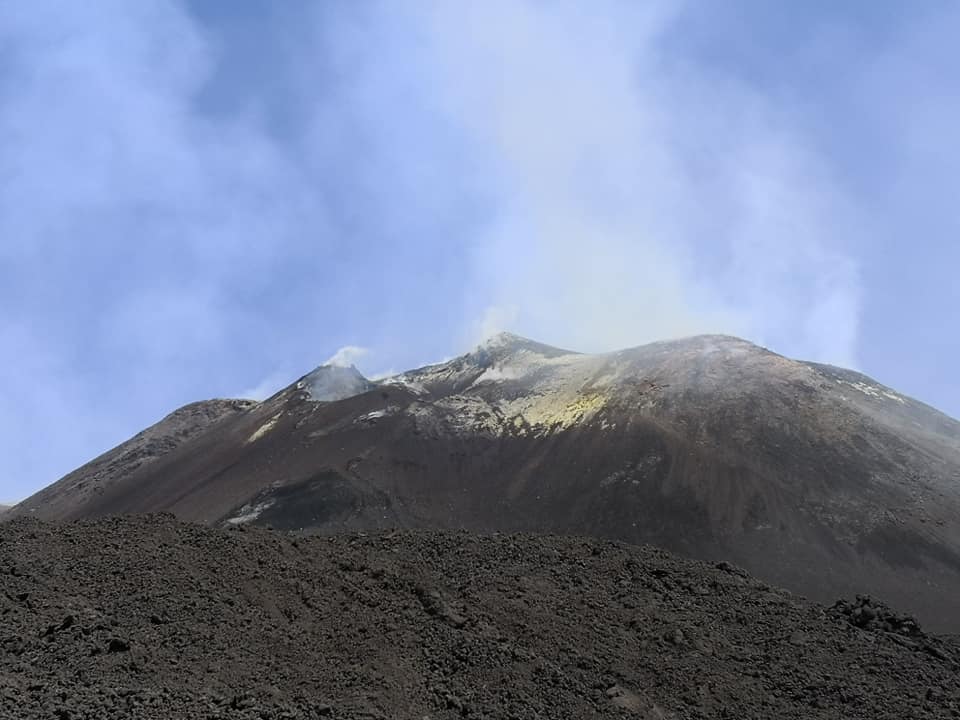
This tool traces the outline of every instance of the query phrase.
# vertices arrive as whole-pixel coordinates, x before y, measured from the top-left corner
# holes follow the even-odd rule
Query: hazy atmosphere
[[[954,197],[960,160],[960,97],[956,53],[960,6],[953,3],[579,2],[126,2],[0,3],[0,349],[6,358],[0,380],[0,502],[19,500],[187,402],[213,397],[263,397],[329,359],[354,364],[371,377],[455,356],[499,329],[575,350],[602,351],[698,333],[735,334],[789,356],[854,368],[957,417],[960,413],[957,367],[960,247]]]

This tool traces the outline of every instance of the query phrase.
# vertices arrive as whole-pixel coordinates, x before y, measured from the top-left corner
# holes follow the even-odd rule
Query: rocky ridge
[[[15,506],[15,515],[37,514],[49,518],[62,517],[87,503],[95,503],[96,499],[122,479],[149,465],[221,421],[255,407],[257,403],[250,400],[217,399],[192,403],[178,409],[122,444],[89,462]]]

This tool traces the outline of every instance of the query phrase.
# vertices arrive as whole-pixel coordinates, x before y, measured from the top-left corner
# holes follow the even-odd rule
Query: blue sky
[[[190,400],[275,390],[347,346],[368,375],[403,369],[459,353],[491,331],[506,329],[573,349],[598,352],[701,331],[739,334],[787,355],[852,366],[958,417],[960,386],[955,379],[960,301],[957,193],[960,166],[959,5],[946,2],[552,2],[538,0],[345,2],[174,1],[0,2],[0,351],[0,500],[18,500]]]

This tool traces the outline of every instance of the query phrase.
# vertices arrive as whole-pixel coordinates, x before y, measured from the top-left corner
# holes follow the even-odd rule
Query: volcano
[[[262,403],[219,400],[190,405],[18,505],[9,515],[63,521],[132,513],[171,512],[180,519],[214,526],[261,525],[307,533],[411,528],[575,534],[662,547],[695,559],[733,562],[762,579],[823,602],[867,592],[913,614],[934,631],[960,633],[960,423],[853,370],[792,360],[732,336],[701,336],[594,355],[563,350],[502,333],[462,357],[373,382],[353,368],[322,366]]]

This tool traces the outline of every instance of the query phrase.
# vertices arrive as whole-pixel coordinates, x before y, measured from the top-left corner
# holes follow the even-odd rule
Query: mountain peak
[[[708,353],[720,350],[742,350],[755,349],[763,352],[764,348],[752,342],[736,336],[725,334],[715,334],[707,333],[680,337],[652,342],[641,346],[653,349],[699,351]]]
[[[490,336],[483,340],[478,347],[482,348],[489,349],[519,344],[532,343],[533,341],[529,339],[507,331],[501,331]]]
[[[512,358],[519,354],[530,354],[547,358],[551,358],[577,354],[573,352],[544,344],[509,332],[500,332],[486,339],[471,352],[466,357],[473,362],[483,367]]]
[[[374,387],[373,383],[366,379],[354,365],[345,366],[334,364],[325,364],[318,367],[303,378],[299,383],[301,387],[307,390],[311,400],[319,402],[330,402],[345,399],[366,392]]]

